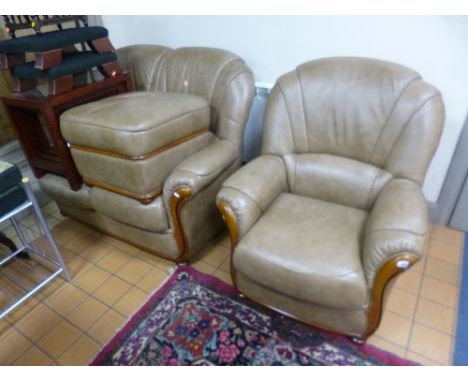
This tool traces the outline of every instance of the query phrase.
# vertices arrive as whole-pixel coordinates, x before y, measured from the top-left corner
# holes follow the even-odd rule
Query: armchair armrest
[[[413,261],[418,260],[423,254],[428,231],[428,215],[426,202],[419,185],[409,180],[395,179],[387,184],[380,193],[369,215],[364,239],[363,256],[363,262],[365,273],[368,282],[371,286],[380,269],[391,259],[398,255],[409,254]]]
[[[224,182],[223,186],[217,196],[217,203],[226,220],[226,212],[233,215],[230,220],[235,219],[235,222],[227,222],[230,230],[232,244],[235,245],[250,229],[253,225],[265,211],[274,199],[282,192],[288,190],[286,170],[283,162],[281,158],[273,155],[263,155],[244,166]],[[234,234],[232,224],[236,225]],[[230,211],[226,211],[227,207]]]
[[[226,140],[218,140],[179,163],[173,170],[171,174],[166,180],[164,184],[163,193],[165,201],[169,200],[177,188],[183,187],[188,188],[193,196],[208,185],[213,181],[230,165],[238,158],[238,152],[232,143]]]
[[[218,140],[182,161],[175,167],[170,175],[165,181],[163,189],[163,202],[167,212],[171,227],[173,228],[179,251],[177,262],[182,262],[186,261],[189,255],[187,236],[183,229],[181,211],[186,202],[193,196],[207,187],[220,177],[227,168],[231,166],[238,160],[239,154],[238,150],[228,140]]]

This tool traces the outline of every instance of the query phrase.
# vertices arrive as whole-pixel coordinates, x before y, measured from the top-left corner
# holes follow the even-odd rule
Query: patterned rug
[[[306,326],[241,299],[237,296],[233,287],[215,278],[201,273],[187,266],[180,266],[170,278],[129,321],[101,351],[91,365],[413,365],[413,363],[368,345],[360,346],[355,345],[346,338]]]

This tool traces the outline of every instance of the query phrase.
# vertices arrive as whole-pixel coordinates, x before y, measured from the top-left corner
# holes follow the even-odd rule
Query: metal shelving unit
[[[27,200],[13,210],[0,217],[0,223],[9,220],[17,234],[21,244],[17,250],[6,256],[0,259],[0,270],[7,264],[11,263],[21,253],[27,252],[30,256],[30,261],[35,261],[34,258],[40,259],[51,265],[54,269],[50,271],[48,275],[34,286],[15,298],[8,299],[9,303],[4,306],[0,306],[0,319],[5,316],[22,303],[40,290],[58,276],[63,275],[67,281],[72,280],[57,245],[49,229],[46,221],[32,191],[28,178],[23,178],[22,183],[27,196]],[[31,209],[40,229],[40,233],[35,239],[44,237],[51,251],[49,253],[34,247],[24,228],[17,218],[19,214],[27,209]],[[10,291],[4,290],[0,285],[0,290],[6,295],[11,295]]]

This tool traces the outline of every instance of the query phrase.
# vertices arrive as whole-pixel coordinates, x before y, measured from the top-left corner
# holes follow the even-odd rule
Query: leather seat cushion
[[[323,306],[346,309],[358,309],[368,305],[368,291],[360,257],[363,232],[368,214],[362,210],[288,193],[282,193],[275,199],[262,216],[236,247],[233,260],[235,269],[254,281],[268,288],[301,300],[310,302]]]
[[[210,125],[210,107],[208,101],[203,97],[187,94],[166,92],[142,91],[128,93],[114,96],[75,107],[66,111],[61,117],[61,130],[64,137],[69,143],[102,150],[113,153],[123,154],[134,158],[157,151],[182,139],[186,139],[198,132],[209,129]]]

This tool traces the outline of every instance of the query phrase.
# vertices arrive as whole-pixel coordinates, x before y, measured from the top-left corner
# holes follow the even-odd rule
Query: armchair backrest
[[[411,180],[421,185],[430,162],[438,143],[444,120],[444,106],[439,92],[432,86],[422,81],[420,75],[412,70],[396,64],[372,59],[358,58],[329,58],[307,62],[278,79],[269,98],[265,119],[262,153],[282,156],[287,166],[289,186],[293,192],[366,209],[370,207],[382,187],[392,178],[402,178]]]
[[[184,93],[202,96],[210,101],[212,114],[212,130],[219,138],[228,140],[240,149],[242,140],[243,131],[249,114],[254,92],[254,82],[252,72],[239,57],[231,53],[220,49],[196,47],[173,49],[155,45],[136,45],[122,48],[117,50],[118,60],[122,67],[130,72],[134,80],[135,90],[163,91]]]

